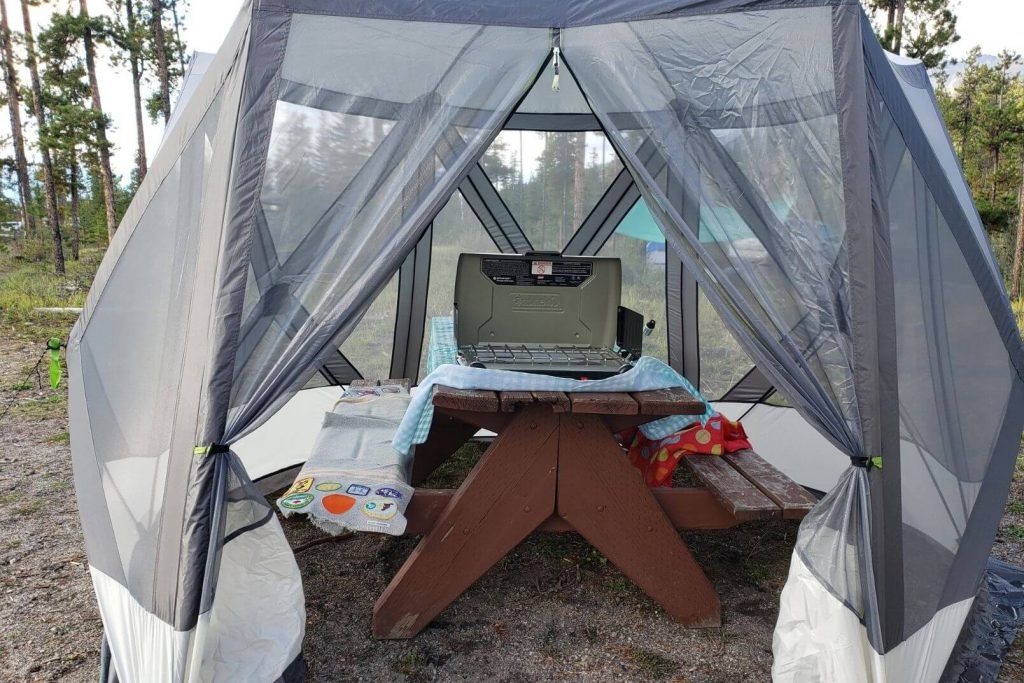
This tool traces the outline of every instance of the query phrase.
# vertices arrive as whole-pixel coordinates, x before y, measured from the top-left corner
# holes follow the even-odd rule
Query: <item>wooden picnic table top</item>
[[[607,415],[648,415],[652,416],[699,415],[705,413],[705,404],[682,388],[678,388],[633,392],[572,392],[550,391],[498,391],[457,389],[437,384],[433,391],[433,404],[437,407],[461,411],[489,413],[514,412],[534,403],[549,404],[554,412],[565,413]]]

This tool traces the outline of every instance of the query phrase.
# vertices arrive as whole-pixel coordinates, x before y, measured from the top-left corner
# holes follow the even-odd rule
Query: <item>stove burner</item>
[[[621,366],[624,362],[623,358],[609,348],[598,348],[579,346],[508,344],[482,344],[462,347],[459,351],[468,362],[479,362],[485,365],[504,365],[521,364],[596,367]]]

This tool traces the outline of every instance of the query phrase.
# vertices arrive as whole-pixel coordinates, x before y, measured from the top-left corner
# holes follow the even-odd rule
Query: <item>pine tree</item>
[[[3,71],[15,159],[15,168],[23,228],[27,234],[34,235],[36,231],[35,217],[32,211],[32,192],[21,117],[21,102],[17,71],[13,53],[11,33],[9,29],[6,0],[0,0],[0,48],[3,54]]]
[[[1020,182],[1018,188],[1018,209],[1015,246],[1012,266],[1011,285],[1011,295],[1013,299],[1018,299],[1021,295],[1022,268],[1024,270],[1024,144],[1020,151]]]
[[[182,77],[186,71],[186,66],[185,45],[181,38],[181,25],[187,4],[187,0],[164,0],[165,7],[169,7],[172,17],[174,29],[174,51],[177,56],[177,60]]]
[[[72,258],[77,259],[81,240],[80,191],[80,148],[85,148],[93,164],[99,166],[97,122],[103,115],[87,104],[91,92],[81,48],[81,37],[90,18],[68,13],[54,15],[48,28],[40,34],[38,44],[42,67],[43,103],[49,114],[45,129],[41,131],[48,147],[53,150],[53,161],[59,182],[58,187],[69,195],[68,217],[71,227],[71,244]]]
[[[165,123],[170,120],[171,110],[171,101],[170,97],[172,76],[169,62],[167,40],[163,22],[164,5],[162,0],[151,0],[150,9],[150,19],[151,39],[157,66],[157,74],[159,86],[158,99],[151,101],[150,114],[155,119],[157,114],[163,117]]]
[[[94,23],[90,18],[86,0],[79,0],[79,15],[81,19],[82,39],[86,66],[90,87],[91,105],[94,112],[95,140],[99,161],[99,168],[104,198],[108,240],[112,240],[117,227],[117,220],[114,193],[114,182],[110,158],[111,146],[107,137],[108,121],[103,112],[99,84],[96,71],[94,34],[99,30],[102,35],[102,24]]]
[[[980,103],[977,122],[980,135],[980,143],[988,156],[987,182],[988,188],[987,199],[994,206],[999,200],[999,191],[1001,178],[1000,166],[1004,149],[1014,141],[1020,114],[1012,96],[1011,87],[1014,79],[1010,70],[1021,63],[1020,55],[1005,50],[999,56],[999,60],[995,67],[981,67],[982,84],[980,90]]]
[[[947,48],[961,38],[956,32],[957,18],[952,9],[952,0],[870,0],[869,8],[885,13],[885,25],[878,33],[879,40],[888,51],[921,60],[929,69],[943,66],[948,62]]]
[[[132,83],[136,133],[136,164],[134,174],[134,186],[140,185],[144,178],[148,167],[148,161],[146,149],[144,111],[142,96],[142,83],[145,70],[144,54],[146,35],[145,27],[139,24],[138,19],[141,13],[138,4],[138,0],[107,0],[113,15],[108,30],[111,41],[118,49],[112,56],[115,64],[122,65],[126,62],[129,66]]]
[[[24,29],[25,59],[30,74],[32,109],[39,128],[39,146],[43,164],[45,201],[48,225],[50,230],[53,249],[53,257],[55,272],[64,275],[65,267],[57,197],[56,183],[50,147],[46,139],[47,116],[43,103],[43,99],[36,56],[36,51],[29,9],[29,0],[21,0],[21,5]]]

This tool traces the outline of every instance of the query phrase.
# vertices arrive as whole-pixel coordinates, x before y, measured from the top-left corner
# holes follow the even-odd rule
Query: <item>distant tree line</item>
[[[70,1],[63,12],[55,12],[46,26],[33,26],[31,9],[49,4],[51,0],[0,0],[0,62],[11,131],[8,149],[12,156],[3,158],[4,180],[14,192],[0,194],[0,220],[21,222],[25,241],[48,240],[55,272],[64,274],[66,247],[74,261],[84,238],[110,241],[134,190],[145,176],[148,162],[144,134],[145,119],[168,121],[171,113],[171,93],[183,76],[187,60],[180,30],[188,0],[107,0],[108,14],[90,15],[87,0]],[[135,166],[126,185],[114,175],[111,165],[110,118],[104,112],[96,68],[101,59],[123,68],[131,83],[135,108],[136,145]],[[20,3],[22,32],[11,30],[7,3]]]
[[[1009,282],[1012,298],[1021,296],[1022,260],[1024,256],[1024,77],[1021,73],[1022,57],[1018,54],[1007,51],[1001,52],[994,64],[982,63],[980,48],[973,48],[964,61],[956,82],[952,82],[943,72],[937,75],[937,99],[984,224],[994,239],[1015,233],[1012,259],[1009,271]]]
[[[957,20],[951,0],[869,0],[868,7],[873,10],[876,32],[883,46],[892,52],[921,60],[931,71],[939,107],[960,160],[977,208],[1006,274],[1012,299],[1020,298],[1024,265],[1024,79],[1021,54],[1003,50],[994,60],[983,57],[979,47],[973,48],[955,71],[949,70],[948,48],[961,38],[956,31]]]

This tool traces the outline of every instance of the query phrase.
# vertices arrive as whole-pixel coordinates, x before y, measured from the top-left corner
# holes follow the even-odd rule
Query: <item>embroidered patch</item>
[[[296,481],[293,485],[286,493],[285,495],[289,495],[295,493],[307,493],[312,487],[314,479],[315,478],[309,477]]]
[[[398,508],[396,503],[385,500],[370,500],[363,504],[362,509],[363,513],[367,516],[375,519],[386,520],[393,518],[398,513]]]
[[[313,499],[313,495],[306,493],[296,493],[294,494],[290,494],[281,499],[280,504],[283,507],[289,509],[300,509],[309,505]]]
[[[335,494],[331,494],[323,498],[321,502],[326,511],[332,514],[339,515],[345,513],[355,505],[355,499],[347,495]]]
[[[371,489],[369,487],[357,484],[352,484],[346,489],[346,493],[353,495],[360,496],[365,496],[369,494]]]
[[[401,492],[393,488],[387,487],[384,487],[376,489],[375,494],[386,498],[400,499],[403,497]]]
[[[324,482],[326,483],[317,484],[315,488],[319,491],[324,492],[330,492],[339,490],[342,486],[342,484],[334,482]]]

